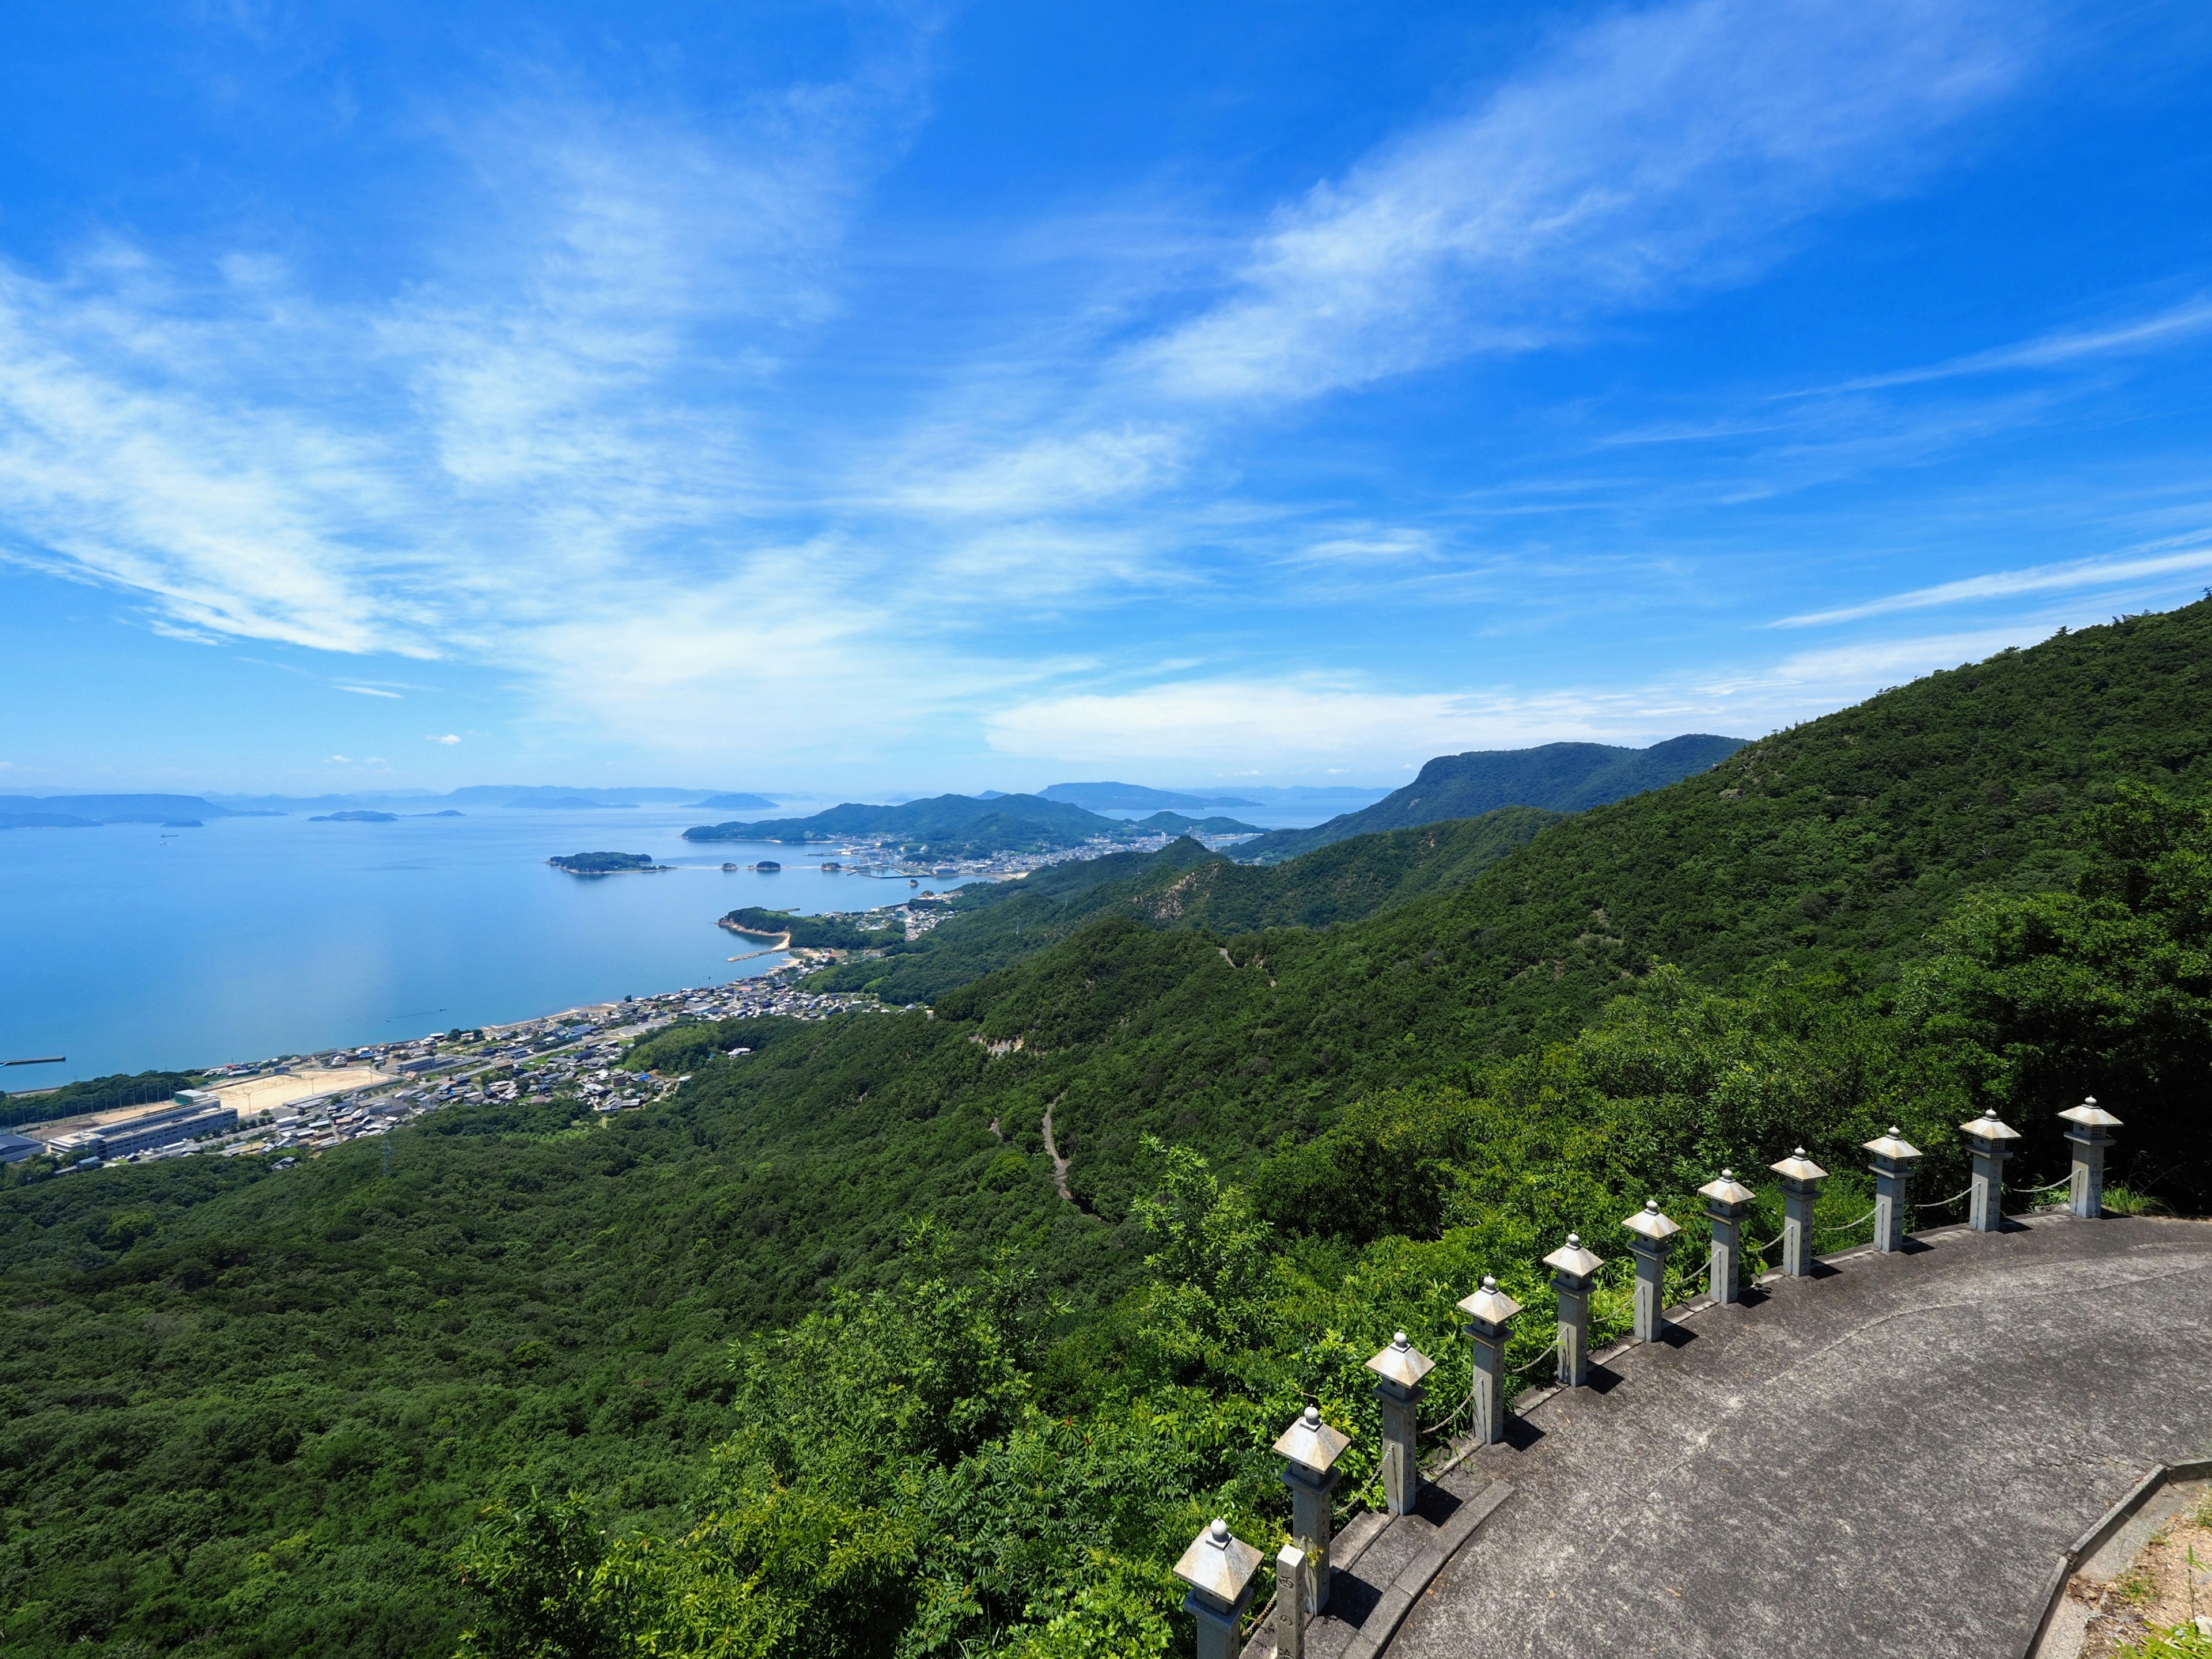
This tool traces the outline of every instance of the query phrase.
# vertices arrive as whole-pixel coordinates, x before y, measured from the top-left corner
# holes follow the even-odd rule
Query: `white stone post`
[[[1276,1559],[1275,1624],[1278,1659],[1306,1659],[1307,1600],[1310,1594],[1308,1556],[1294,1544],[1284,1545]]]
[[[1987,1109],[1980,1117],[1960,1126],[1970,1144],[1973,1159],[1970,1191],[1968,1224],[1972,1231],[1997,1232],[2002,1226],[2003,1164],[2014,1150],[2012,1144],[2021,1139],[2020,1133],[1998,1120],[1993,1109]]]
[[[1659,1341],[1664,1325],[1666,1261],[1679,1226],[1661,1212],[1656,1199],[1649,1199],[1644,1209],[1621,1224],[1632,1234],[1630,1247],[1635,1260],[1634,1340],[1641,1344]]]
[[[1820,1182],[1829,1173],[1808,1159],[1801,1146],[1788,1158],[1769,1166],[1779,1177],[1784,1197],[1784,1218],[1783,1240],[1783,1270],[1788,1277],[1807,1277],[1811,1273],[1813,1263],[1813,1214]]]
[[[2100,1109],[2094,1097],[2087,1097],[2081,1104],[2057,1115],[2075,1126],[2064,1137],[2074,1146],[2069,1198],[2070,1212],[2079,1218],[2091,1219],[2102,1218],[2106,1150],[2113,1139],[2110,1130],[2121,1126],[2121,1121]]]
[[[1391,1343],[1365,1363],[1379,1377],[1375,1391],[1380,1406],[1382,1423],[1382,1471],[1388,1511],[1394,1516],[1406,1515],[1413,1509],[1419,1486],[1418,1455],[1419,1417],[1424,1380],[1436,1363],[1410,1346],[1406,1332],[1396,1332]]]
[[[1348,1437],[1322,1420],[1318,1407],[1310,1404],[1273,1445],[1273,1450],[1285,1459],[1283,1479],[1291,1490],[1293,1502],[1292,1538],[1308,1555],[1313,1589],[1306,1610],[1316,1614],[1326,1609],[1330,1592],[1333,1491],[1339,1476],[1334,1464],[1349,1444]]]
[[[1724,1168],[1719,1178],[1698,1189],[1705,1199],[1711,1234],[1708,1291],[1716,1304],[1728,1305],[1741,1301],[1741,1224],[1755,1194],[1735,1180],[1732,1170]]]
[[[1894,1125],[1882,1136],[1863,1144],[1863,1149],[1873,1155],[1870,1167],[1875,1179],[1875,1246],[1879,1253],[1893,1253],[1901,1249],[1912,1218],[1909,1195],[1912,1165],[1923,1153],[1901,1139]]]
[[[1604,1262],[1581,1245],[1578,1235],[1570,1233],[1565,1245],[1542,1258],[1545,1265],[1553,1269],[1553,1283],[1558,1297],[1558,1382],[1564,1386],[1577,1388],[1586,1386],[1588,1376],[1589,1313],[1588,1298],[1592,1278]]]
[[[1196,1622],[1196,1659],[1239,1659],[1239,1624],[1249,1603],[1262,1552],[1232,1536],[1225,1519],[1216,1518],[1188,1547],[1172,1571],[1189,1589],[1182,1604]]]
[[[1504,1353],[1508,1334],[1506,1326],[1521,1310],[1519,1303],[1498,1289],[1495,1277],[1485,1276],[1480,1290],[1455,1304],[1469,1318],[1466,1329],[1473,1352],[1473,1432],[1480,1443],[1498,1443],[1505,1436],[1507,1396],[1504,1389]]]

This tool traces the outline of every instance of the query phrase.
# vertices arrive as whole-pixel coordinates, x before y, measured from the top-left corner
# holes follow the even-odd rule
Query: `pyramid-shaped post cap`
[[[1287,1460],[1316,1474],[1327,1474],[1350,1443],[1349,1438],[1322,1420],[1317,1406],[1309,1404],[1273,1445],[1273,1449]]]
[[[1646,1239],[1656,1243],[1670,1237],[1681,1229],[1662,1212],[1656,1199],[1647,1200],[1644,1209],[1623,1221],[1624,1227]]]
[[[2094,1097],[2087,1097],[2081,1105],[2060,1112],[2057,1115],[2084,1128],[2111,1127],[2121,1127],[2121,1121],[2100,1109]]]
[[[1602,1259],[1595,1255],[1582,1245],[1578,1235],[1571,1233],[1565,1245],[1542,1258],[1543,1264],[1559,1272],[1579,1277],[1588,1277],[1603,1265]]]
[[[1459,1310],[1473,1318],[1495,1324],[1502,1324],[1521,1311],[1521,1304],[1499,1289],[1494,1276],[1485,1276],[1479,1290],[1456,1304]]]
[[[1808,1181],[1825,1179],[1828,1172],[1808,1158],[1804,1147],[1798,1146],[1790,1157],[1769,1166],[1772,1170],[1788,1179]]]
[[[1880,1158],[1896,1162],[1908,1162],[1922,1157],[1920,1150],[1901,1139],[1898,1128],[1893,1125],[1885,1134],[1863,1145],[1864,1149]]]
[[[1395,1332],[1392,1341],[1366,1362],[1366,1368],[1402,1388],[1410,1389],[1419,1384],[1436,1363],[1411,1346],[1405,1332]]]
[[[1233,1536],[1224,1518],[1217,1518],[1195,1538],[1173,1567],[1175,1575],[1200,1594],[1227,1607],[1235,1605],[1242,1597],[1262,1559],[1261,1551]]]
[[[1753,1191],[1735,1179],[1732,1170],[1724,1167],[1718,1178],[1698,1188],[1699,1194],[1717,1202],[1732,1205],[1744,1204],[1752,1201],[1755,1196]]]
[[[1999,1120],[1992,1108],[1986,1109],[1980,1117],[1960,1125],[1961,1131],[1969,1137],[1993,1144],[2021,1139],[2021,1133]]]

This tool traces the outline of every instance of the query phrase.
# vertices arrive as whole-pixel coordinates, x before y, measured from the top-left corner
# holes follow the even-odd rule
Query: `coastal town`
[[[669,1095],[686,1078],[623,1069],[619,1061],[632,1044],[679,1021],[729,1020],[771,1016],[819,1021],[841,1013],[899,1012],[865,995],[805,992],[795,981],[817,965],[821,952],[806,951],[766,974],[731,982],[583,1006],[507,1025],[435,1033],[407,1041],[325,1050],[216,1068],[167,1100],[0,1132],[0,1164],[47,1156],[63,1174],[204,1155],[264,1157],[278,1171],[346,1142],[380,1134],[442,1107],[572,1097],[580,1109],[601,1116],[645,1108]]]
[[[434,1033],[415,1039],[327,1049],[214,1067],[167,1098],[0,1130],[0,1164],[50,1158],[63,1174],[204,1155],[266,1157],[278,1170],[349,1141],[379,1134],[443,1107],[573,1097],[580,1108],[601,1116],[652,1105],[685,1079],[626,1069],[619,1062],[631,1044],[678,1020],[722,1020],[769,1016],[823,1020],[838,1013],[898,1012],[866,995],[803,991],[799,981],[817,967],[849,953],[793,946],[787,933],[767,949],[731,957],[732,963],[776,954],[786,961],[760,975],[576,1008],[510,1024]],[[948,915],[949,893],[921,884],[1018,879],[1047,866],[1119,853],[1158,851],[1176,837],[1164,832],[1133,837],[1096,837],[1076,846],[917,864],[889,840],[857,837],[823,848],[822,872],[904,881],[914,896],[846,915],[867,921],[895,918],[905,942],[919,940]],[[1197,836],[1212,847],[1248,839],[1249,836]],[[747,867],[772,874],[781,866],[764,860]]]

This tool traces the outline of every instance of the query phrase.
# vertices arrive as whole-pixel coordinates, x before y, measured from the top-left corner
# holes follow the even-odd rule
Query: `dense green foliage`
[[[0,1106],[0,1126],[49,1121],[163,1100],[181,1089],[197,1086],[203,1074],[189,1072],[149,1071],[136,1074],[115,1074],[76,1081],[50,1091],[9,1097]]]
[[[737,932],[764,938],[788,934],[791,945],[804,948],[854,949],[879,947],[904,942],[904,931],[898,909],[857,917],[842,915],[807,915],[757,907],[744,907],[725,914],[720,925]]]
[[[553,866],[572,874],[592,875],[654,870],[657,866],[650,855],[599,851],[557,856],[546,860]]]
[[[1278,862],[1347,838],[1484,814],[1510,806],[1531,807],[1562,813],[1580,811],[1668,785],[1718,763],[1743,745],[1741,739],[1694,734],[1673,738],[1641,750],[1594,744],[1563,743],[1512,751],[1476,751],[1431,759],[1413,781],[1370,805],[1310,828],[1274,831],[1239,846],[1237,856],[1251,861]]]
[[[1565,821],[1506,815],[1346,842],[1278,869],[1243,869],[1196,848],[1062,867],[957,901],[932,945],[836,973],[943,972],[926,1012],[675,1025],[629,1058],[691,1081],[650,1110],[588,1120],[564,1101],[445,1109],[378,1147],[344,1146],[283,1175],[209,1159],[11,1183],[0,1195],[0,1287],[15,1341],[0,1350],[0,1571],[10,1650],[45,1653],[450,1653],[617,1655],[1155,1655],[1188,1645],[1165,1565],[1212,1513],[1264,1544],[1287,1519],[1267,1443],[1309,1398],[1354,1437],[1343,1498],[1372,1498],[1373,1401],[1360,1363],[1399,1328],[1441,1360],[1431,1395],[1448,1414],[1468,1378],[1450,1304],[1487,1271],[1529,1305],[1510,1363],[1534,1358],[1550,1309],[1535,1259],[1573,1226],[1600,1247],[1648,1195],[1684,1223],[1683,1263],[1702,1242],[1692,1191],[1723,1163],[1752,1172],[1800,1141],[1834,1170],[1818,1221],[1841,1224],[1865,1206],[1858,1144],[1893,1122],[1926,1151],[1923,1193],[1960,1186],[1959,1121],[1990,1103],[2028,1133],[2015,1174],[2034,1182],[2063,1167],[2051,1112],[2087,1087],[2124,1119],[2118,1173],[2176,1206],[2203,1207],[2212,1076],[2210,605],[2090,631],[1924,681],[1750,746],[1711,773]],[[1601,1330],[1626,1320],[1623,1260],[1595,1298]],[[1059,1197],[1043,1139],[1048,1110],[1073,1200]]]

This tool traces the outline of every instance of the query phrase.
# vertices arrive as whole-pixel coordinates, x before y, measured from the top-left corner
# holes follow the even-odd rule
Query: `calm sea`
[[[593,1001],[718,982],[769,971],[781,956],[727,960],[757,945],[714,925],[730,908],[755,903],[805,911],[860,909],[909,896],[908,883],[799,868],[801,848],[726,843],[696,848],[680,838],[700,813],[647,808],[568,813],[501,811],[380,823],[311,823],[304,817],[213,819],[199,829],[165,831],[154,825],[0,831],[0,1060],[63,1054],[67,1063],[5,1069],[0,1085],[11,1091],[115,1072],[204,1066],[523,1018]],[[671,873],[575,878],[547,866],[547,856],[595,849],[641,854],[681,867]],[[788,866],[776,874],[720,870],[765,858]]]

